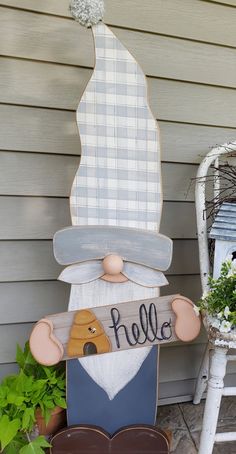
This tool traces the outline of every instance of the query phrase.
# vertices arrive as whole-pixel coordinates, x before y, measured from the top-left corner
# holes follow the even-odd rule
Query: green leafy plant
[[[35,426],[36,420],[35,411],[40,408],[46,424],[48,423],[51,413],[56,406],[66,408],[65,391],[65,373],[60,366],[54,366],[46,367],[41,365],[36,362],[31,353],[27,342],[23,351],[18,345],[17,348],[16,360],[19,366],[19,373],[8,376],[3,380],[0,386],[0,452],[7,454],[39,454],[44,453],[43,449],[50,446],[44,436],[39,436],[32,440],[31,434]]]
[[[208,282],[209,288],[209,292],[203,295],[199,303],[200,309],[204,311],[212,317],[211,325],[220,330],[220,332],[226,333],[229,332],[236,327],[236,266],[234,262],[230,261],[227,261],[222,264],[220,277],[216,279],[210,276]]]

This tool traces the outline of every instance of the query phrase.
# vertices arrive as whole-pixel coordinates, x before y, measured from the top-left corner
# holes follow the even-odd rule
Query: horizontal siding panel
[[[14,106],[0,105],[0,149],[4,150],[29,151],[49,153],[68,154],[80,154],[80,143],[76,121],[75,112],[68,112],[64,111],[35,108],[29,108]]]
[[[236,6],[236,0],[204,0],[202,1],[207,1],[216,3],[224,5],[235,6]]]
[[[171,238],[179,238],[177,239],[189,238],[193,239],[197,237],[196,230],[196,224],[195,203],[169,202],[164,202],[163,207],[163,213],[162,215],[160,231]]]
[[[0,196],[0,239],[4,240],[15,239],[51,239],[56,231],[71,224],[69,205],[69,201],[66,199],[23,197],[8,197]]]
[[[192,401],[194,395],[196,383],[196,379],[187,379],[189,380],[184,380],[172,382],[166,382],[160,383],[159,388],[159,399],[158,403],[159,407],[163,405],[168,405],[174,403],[178,403],[183,402]],[[236,374],[232,373],[225,376],[224,382],[226,386],[235,386]],[[158,413],[157,415],[157,424],[158,422]],[[161,408],[160,410],[160,416],[161,414]]]
[[[162,154],[162,159],[165,161],[179,162],[200,163],[201,161],[210,150],[217,145],[234,141],[236,137],[236,129],[227,129],[221,128],[187,124],[162,122],[159,122],[161,136]]]
[[[50,282],[27,282],[5,283],[0,283],[0,322],[2,326],[0,326],[0,343],[2,344],[1,332],[8,328],[3,325],[5,324],[12,324],[28,322],[34,322],[46,315],[54,313],[66,311],[68,306],[70,285],[55,281]],[[4,362],[12,361],[13,358],[8,359]],[[16,329],[18,325],[15,325]]]
[[[196,2],[196,0],[169,0],[166,3],[161,0],[150,0],[146,3],[139,0],[127,0],[124,7],[124,0],[110,0],[106,4],[105,22],[113,25],[137,29],[166,34],[204,41],[235,46],[236,40],[232,32],[236,20],[236,16],[235,12],[222,7],[219,5],[210,4],[206,2]],[[31,10],[71,17],[68,8],[68,0],[42,0],[35,2],[31,0],[2,0],[0,4],[14,6]],[[236,6],[235,0],[221,0],[217,2],[220,3]]]
[[[65,109],[76,109],[80,98],[92,73],[92,70],[67,66],[37,62],[19,60],[12,58],[3,58],[0,70],[0,102]],[[226,78],[234,74],[235,80],[230,86],[236,87],[236,50],[234,55],[227,55],[224,49],[225,58],[225,62],[219,62],[219,68],[214,68],[214,74],[221,75],[222,79],[215,82],[219,84],[227,85]],[[154,91],[158,90],[158,100],[161,94],[165,89],[166,83],[177,86],[169,81],[157,80],[154,78],[148,78],[149,84],[154,86]],[[156,63],[158,68],[163,66],[163,62],[169,61],[172,67],[174,60],[180,61],[174,49],[173,54],[168,56],[166,49],[161,57],[160,63]],[[156,62],[159,52],[154,49],[150,52],[148,43],[148,49],[143,51],[144,55],[149,55],[152,62]],[[209,75],[209,69],[213,66],[210,61],[203,63],[197,61],[197,65],[202,75],[204,66]],[[186,74],[178,78],[187,81],[196,80],[186,73],[187,64],[184,62],[180,64]],[[211,93],[211,87],[195,87],[190,84],[190,88],[194,91],[196,89]],[[151,71],[143,65],[147,74],[159,76],[164,76],[159,70],[155,72]],[[173,67],[173,74],[166,74],[166,77],[171,78],[178,79],[177,69]],[[188,63],[196,75],[197,70],[191,62]],[[159,107],[155,114],[160,118],[161,111]],[[215,88],[215,96],[220,95],[221,91]],[[235,66],[233,69],[229,67],[230,62],[234,62]],[[142,57],[138,55],[137,60],[142,64]],[[214,82],[210,73],[208,82]],[[183,105],[187,101],[183,96]],[[171,50],[173,47],[173,43],[171,43]],[[179,87],[181,91],[182,83]],[[192,54],[191,49],[188,53]],[[227,72],[224,71],[227,66]],[[197,51],[201,54],[200,50]]]
[[[1,259],[0,264],[0,282],[43,280],[53,280],[57,279],[62,269],[57,263],[54,257],[52,241],[24,241],[0,241],[0,255]]]
[[[220,85],[230,87],[236,87],[236,49],[225,48],[209,45],[176,39],[130,31],[115,29],[115,33],[131,52],[143,68],[144,72],[150,76],[170,79],[174,79],[214,85]],[[47,82],[51,81],[50,88],[54,92],[60,82],[62,89],[58,102],[63,98],[63,94],[71,98],[72,94],[68,93],[68,80],[81,86],[83,91],[87,75],[91,70],[83,73],[84,78],[80,76],[79,68],[60,65],[56,65],[33,61],[17,60],[13,58],[5,58],[0,70],[1,86],[5,87],[5,91],[2,95],[4,101],[8,99],[16,103],[24,103],[24,98],[28,98],[40,105],[40,93],[48,91]],[[93,67],[94,61],[93,47],[92,43],[84,49],[82,54],[77,53],[77,41],[70,43],[74,48],[74,54],[75,62],[68,62],[78,65]],[[61,56],[67,55],[67,48],[63,50],[64,40],[60,44],[62,51],[60,57],[55,56],[55,63],[59,63]],[[4,50],[2,45],[2,55],[11,55],[19,57],[8,49]],[[83,54],[87,57],[87,62],[83,61]],[[40,60],[49,60],[46,56]],[[48,49],[52,45],[49,40]],[[28,58],[34,58],[30,54]],[[76,101],[77,95],[73,100]]]
[[[88,82],[92,74],[92,69],[73,67],[62,65],[46,63],[34,61],[20,60],[12,58],[2,58],[0,69],[0,85],[1,89],[0,100],[2,102],[13,104],[20,104],[24,105],[50,107],[62,109],[76,109],[80,98],[85,89]]]
[[[0,240],[35,239],[52,239],[56,231],[65,227],[71,225],[69,205],[69,199],[64,199],[33,197],[8,197],[0,196],[0,214],[4,213],[4,223],[0,217]],[[196,238],[196,228],[195,207],[194,203],[170,202],[164,202],[163,213],[161,227],[161,232],[172,238]]]
[[[79,159],[76,157],[57,155],[45,155],[33,153],[9,152],[0,151],[0,194],[5,195],[37,195],[65,197],[70,195],[72,183],[79,164]]]
[[[192,123],[234,128],[236,127],[236,90],[181,82],[149,78],[148,80],[150,104],[154,115],[158,120]],[[77,100],[82,94],[77,91],[77,95],[75,105],[70,107],[76,108],[77,104]],[[25,126],[20,133],[22,134],[27,127]],[[80,69],[81,73],[87,70]],[[10,130],[12,134],[12,124]]]
[[[0,241],[0,282],[4,282],[44,280],[53,280],[57,279],[62,269],[57,263],[54,257],[52,241],[24,241]],[[195,274],[199,273],[197,240],[174,240],[173,245],[173,258],[171,266],[166,274]]]
[[[79,162],[78,157],[55,155],[49,155],[32,153],[10,152],[0,151],[0,194],[5,195],[25,195],[61,197],[69,197],[75,174],[78,168]],[[162,165],[163,175],[163,191],[165,200],[171,200],[194,201],[194,184],[191,184],[191,180],[195,177],[197,169],[195,165],[165,163]]]
[[[163,287],[161,290],[161,295],[167,295],[179,293],[191,299],[192,301],[197,302],[200,298],[202,294],[200,280],[200,276],[196,275],[175,276],[171,275],[173,276],[168,276],[169,286]]]
[[[160,363],[160,383],[176,381],[188,379],[193,379],[197,377],[200,366],[203,353],[205,348],[205,344],[191,344],[189,345],[183,344],[180,346],[175,346],[175,344],[170,344],[170,348],[161,348]]]
[[[153,112],[157,119],[163,120],[211,125],[212,126],[219,126],[236,128],[236,90],[194,84],[188,83],[154,79],[150,78],[148,82],[150,98],[150,104]]]
[[[195,274],[199,274],[199,263],[198,244],[197,240],[173,240],[173,256],[172,263],[166,274],[174,275],[175,274],[184,275]]]
[[[39,108],[24,107],[18,106],[0,105],[0,149],[4,150],[19,151],[23,150],[32,152],[66,154],[80,155],[80,143],[76,120],[75,112],[69,112]],[[210,148],[218,144],[224,143],[235,140],[236,134],[236,129],[225,128],[166,122],[159,121],[161,135],[162,149],[162,157],[163,161],[194,163],[199,163],[209,150]],[[0,100],[3,93],[0,91]]]
[[[15,358],[17,342],[22,348],[28,339],[32,329],[33,324],[29,323],[18,324],[10,325],[4,325],[0,327],[0,364],[5,363],[14,362]]]

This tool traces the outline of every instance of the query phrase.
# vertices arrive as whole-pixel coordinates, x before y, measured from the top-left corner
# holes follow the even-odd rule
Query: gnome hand
[[[54,365],[61,361],[63,356],[64,352],[63,346],[53,333],[53,323],[49,320],[45,318],[40,320],[34,327],[29,339],[30,349],[33,356],[37,362],[43,365],[48,366]]]
[[[173,300],[172,305],[173,312],[176,314],[175,331],[177,337],[182,341],[187,342],[191,341],[197,337],[200,331],[201,327],[201,319],[198,310],[191,300],[180,295]]]

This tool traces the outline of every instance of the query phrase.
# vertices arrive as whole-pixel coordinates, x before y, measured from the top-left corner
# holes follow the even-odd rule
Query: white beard
[[[118,392],[126,386],[128,382],[134,378],[148,354],[151,347],[140,348],[106,354],[79,359],[80,363],[93,380],[106,392],[110,400],[114,398]],[[76,285],[72,285],[69,304],[69,311],[100,306],[116,304],[123,302],[142,299],[155,297],[159,295],[159,288],[147,288],[134,283],[130,281],[123,283],[110,283],[99,279],[86,284]]]

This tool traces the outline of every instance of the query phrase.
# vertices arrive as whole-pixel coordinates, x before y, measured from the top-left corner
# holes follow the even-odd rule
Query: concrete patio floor
[[[178,454],[197,454],[199,445],[202,421],[205,402],[204,400],[198,405],[194,405],[190,402],[159,407],[157,418],[157,426],[164,429],[169,429],[172,433],[171,453]],[[222,402],[218,424],[218,431],[222,432],[231,431],[236,431],[236,397],[225,397]],[[236,454],[236,442],[228,442],[215,444],[213,454]]]

